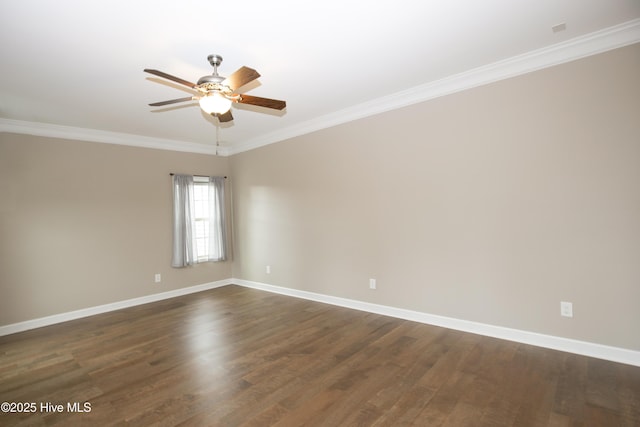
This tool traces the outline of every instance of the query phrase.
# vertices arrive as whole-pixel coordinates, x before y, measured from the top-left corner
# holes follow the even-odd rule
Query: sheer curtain
[[[193,238],[193,226],[192,215],[195,210],[193,196],[193,176],[187,175],[173,175],[173,248],[172,267],[183,267],[194,263]]]
[[[224,204],[225,196],[225,177],[209,177],[209,186],[208,184],[210,206],[209,211],[208,261],[221,261],[226,260],[226,224]]]
[[[207,195],[205,200],[196,200],[194,188],[196,184],[192,175],[177,175],[173,176],[173,244],[172,267],[184,267],[200,262],[226,260],[226,231],[224,202],[225,198],[224,191],[225,183],[223,177],[207,177],[207,183],[198,183],[198,185],[206,185],[208,191],[198,193]],[[196,203],[206,203],[205,208],[196,209]],[[202,212],[206,212],[203,217],[198,217]]]

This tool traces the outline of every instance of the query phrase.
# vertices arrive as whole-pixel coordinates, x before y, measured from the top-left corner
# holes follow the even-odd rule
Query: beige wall
[[[496,325],[640,350],[640,141],[640,44],[278,143],[229,158],[0,133],[0,326],[13,323],[233,277]],[[171,269],[171,197],[169,172],[230,175],[235,198],[235,262],[203,264],[190,269]],[[559,301],[574,302],[574,319],[559,316]],[[377,278],[378,290],[368,290],[368,278]],[[163,275],[162,284],[152,283],[155,272]]]
[[[640,44],[610,52],[299,137],[232,157],[236,245],[235,277],[275,285],[636,350],[640,350],[640,96]],[[559,301],[574,302],[574,319],[559,317]],[[378,290],[368,290],[368,278],[377,278]],[[266,275],[264,266],[271,265],[272,273]]]
[[[0,324],[4,325],[228,278],[232,273],[231,262],[209,263],[186,269],[171,269],[171,189],[170,172],[218,175],[228,175],[228,159],[213,156],[18,135],[3,133],[0,137]],[[154,273],[162,273],[162,283],[154,283]]]

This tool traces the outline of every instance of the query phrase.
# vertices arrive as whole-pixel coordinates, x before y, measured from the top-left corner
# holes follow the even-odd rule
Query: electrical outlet
[[[377,289],[376,279],[370,278],[369,283],[369,288],[372,289]]]
[[[266,273],[269,274],[271,273],[271,267],[272,266],[268,265],[266,267]]]
[[[161,281],[161,275],[160,273],[156,273],[154,278],[155,282],[156,283],[160,283]]]
[[[572,303],[570,302],[564,302],[563,300],[560,304],[560,310],[561,316],[566,317],[573,317],[573,310]]]

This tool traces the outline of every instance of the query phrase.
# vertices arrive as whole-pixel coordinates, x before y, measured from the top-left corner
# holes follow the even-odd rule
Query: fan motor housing
[[[224,77],[217,75],[208,75],[200,78],[197,82],[198,85],[200,85],[209,83],[214,84],[222,84],[222,83],[225,79]]]

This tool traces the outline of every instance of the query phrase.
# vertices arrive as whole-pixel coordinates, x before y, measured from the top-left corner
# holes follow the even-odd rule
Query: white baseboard
[[[12,334],[90,316],[203,291],[232,284],[343,307],[456,330],[567,352],[640,367],[640,351],[626,349],[542,334],[458,319],[338,297],[271,285],[263,283],[239,279],[225,279],[222,280],[102,305],[11,324],[0,327],[0,336]]]
[[[557,350],[626,364],[640,366],[640,351],[632,350],[565,338],[475,322],[370,303],[310,292],[275,286],[262,283],[238,279],[232,279],[233,283],[242,286],[329,304],[388,316],[456,330]]]
[[[207,290],[228,285],[234,283],[230,278],[218,281],[212,282],[150,295],[116,302],[49,316],[7,325],[0,327],[0,336],[4,336],[37,328],[104,313],[130,307],[149,303]]]

